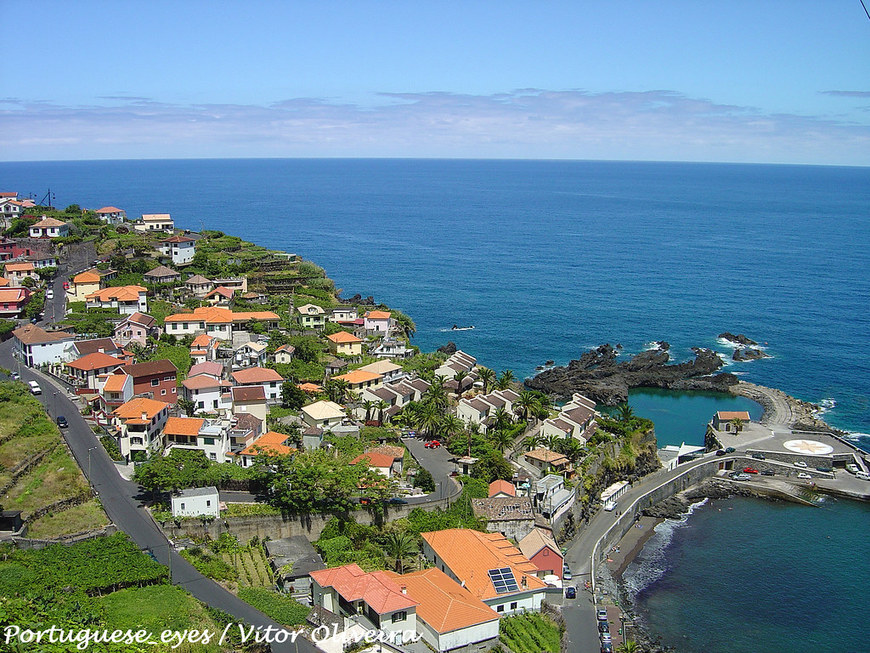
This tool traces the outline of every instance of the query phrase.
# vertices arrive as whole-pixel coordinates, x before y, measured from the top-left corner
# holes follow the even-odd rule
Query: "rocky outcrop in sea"
[[[656,348],[642,352],[624,361],[618,360],[617,350],[608,343],[586,352],[578,359],[570,361],[568,365],[546,370],[527,380],[526,385],[533,390],[537,390],[568,399],[574,392],[579,392],[600,404],[612,406],[627,401],[630,388],[647,387],[680,390],[701,390],[727,392],[730,387],[739,381],[735,375],[723,373],[713,374],[723,366],[723,362],[717,353],[709,349],[693,348],[695,356],[693,360],[677,364],[670,364],[669,343],[663,341],[656,343]]]

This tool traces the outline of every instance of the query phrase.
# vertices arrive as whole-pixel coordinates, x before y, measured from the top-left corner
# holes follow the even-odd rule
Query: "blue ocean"
[[[418,325],[414,343],[429,351],[451,340],[495,370],[510,369],[522,379],[550,358],[560,365],[601,343],[621,344],[625,356],[667,339],[674,359],[688,359],[693,346],[714,347],[729,361],[726,370],[821,405],[830,424],[849,431],[859,444],[869,448],[870,392],[870,168],[726,164],[552,161],[270,159],[0,163],[0,188],[41,199],[50,187],[56,207],[76,203],[92,209],[114,204],[129,214],[170,212],[180,227],[220,229],[266,246],[293,252],[321,264],[346,297],[359,293],[409,313]],[[631,405],[656,421],[660,445],[702,441],[704,424],[715,409],[758,408],[739,399],[641,391],[632,394]],[[790,558],[757,557],[758,547],[744,546],[737,561],[770,578],[782,578],[796,592],[820,592],[813,575],[795,574]],[[826,545],[817,529],[792,529],[783,537],[781,521],[768,520],[763,508],[752,504],[745,510],[754,527],[791,552]],[[709,632],[725,647],[729,634],[710,630],[719,604],[692,603],[693,620],[666,618],[654,624],[667,640],[681,646],[671,630]],[[860,605],[864,591],[853,588],[854,570],[819,555],[811,563],[823,567],[827,592],[841,592]],[[771,358],[745,363],[730,363],[731,349],[716,337],[722,331],[740,332],[761,343]],[[857,542],[867,537],[868,512],[840,506],[832,507],[832,522]],[[645,587],[641,601],[660,595],[653,614],[673,616],[686,607],[682,595],[657,590],[659,580]],[[751,587],[733,587],[731,610],[755,610],[759,602]],[[710,532],[711,525],[738,533],[747,525],[721,520],[690,524],[687,531]],[[781,613],[763,616],[787,631],[795,616],[785,602]],[[692,559],[680,564],[689,577],[704,560]],[[831,651],[844,622],[826,623],[832,637]],[[784,508],[784,525],[797,518],[800,509]],[[476,328],[455,333],[452,324]]]

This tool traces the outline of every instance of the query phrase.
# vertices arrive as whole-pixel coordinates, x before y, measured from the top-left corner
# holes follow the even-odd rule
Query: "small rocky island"
[[[731,359],[738,362],[769,358],[770,356],[758,347],[758,343],[743,334],[734,334],[728,331],[719,334],[718,338],[725,340],[736,346]]]
[[[717,353],[709,349],[693,348],[694,360],[676,364],[670,364],[669,343],[662,341],[655,344],[657,348],[642,352],[625,361],[618,361],[617,349],[608,344],[602,345],[585,353],[578,359],[570,361],[568,365],[546,370],[527,380],[526,384],[530,389],[543,391],[559,397],[568,398],[575,392],[579,392],[600,404],[612,406],[627,401],[630,388],[647,387],[677,390],[700,390],[726,392],[739,381],[737,377],[727,373],[713,374],[723,366],[723,362]]]

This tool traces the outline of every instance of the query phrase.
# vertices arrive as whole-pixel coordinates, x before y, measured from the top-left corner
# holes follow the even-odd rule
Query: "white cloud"
[[[287,157],[306,156],[374,157],[545,158],[728,161],[870,165],[870,126],[833,118],[764,113],[756,108],[726,105],[665,90],[602,93],[525,89],[485,96],[448,93],[385,93],[379,106],[366,107],[314,98],[292,98],[266,106],[230,104],[174,105],[137,97],[106,97],[107,104],[71,107],[11,98],[0,100],[0,152],[6,161],[105,158]]]

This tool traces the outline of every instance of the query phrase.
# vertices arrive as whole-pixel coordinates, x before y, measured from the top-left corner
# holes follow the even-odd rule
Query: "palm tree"
[[[438,429],[443,418],[443,413],[441,409],[435,402],[424,404],[421,415],[421,426],[429,437],[433,437]]]
[[[509,432],[505,430],[497,430],[491,435],[490,439],[493,446],[495,448],[501,453],[511,445],[513,440]]]
[[[627,640],[617,647],[617,653],[639,653],[640,649],[639,645],[636,641],[632,640]]]
[[[744,421],[740,418],[735,418],[730,421],[733,427],[733,431],[735,435],[738,435],[744,424]]]
[[[349,386],[348,382],[343,379],[329,379],[324,385],[324,389],[330,400],[338,404],[343,404],[347,394]]]
[[[418,547],[414,537],[411,533],[405,532],[393,531],[387,535],[384,547],[388,557],[393,559],[396,573],[402,574],[404,569],[404,560],[418,553]]]
[[[538,448],[543,442],[544,438],[539,434],[528,436],[522,441],[524,446],[530,451]]]
[[[496,385],[498,389],[503,390],[508,389],[515,378],[513,372],[509,369],[505,369],[499,377]]]
[[[488,393],[489,389],[492,387],[495,380],[495,373],[492,369],[484,367],[478,367],[478,378],[483,384],[483,392]]]
[[[513,406],[514,410],[523,420],[527,420],[530,414],[538,401],[535,395],[529,391],[522,391]]]
[[[510,426],[511,422],[510,414],[503,406],[498,408],[497,408],[493,415],[493,430],[502,430]]]
[[[444,437],[449,439],[462,433],[465,431],[465,424],[460,418],[454,415],[445,415],[442,419],[439,425],[440,432]]]
[[[463,382],[468,376],[467,372],[461,370],[456,372],[453,378],[457,383],[456,394],[458,398],[462,393],[462,386]]]
[[[375,407],[378,411],[378,420],[383,426],[384,419],[383,421],[384,411],[390,406],[387,402],[383,400],[379,400],[375,405]]]
[[[442,410],[447,407],[448,404],[447,393],[443,385],[443,380],[439,376],[430,386],[423,398],[423,403],[433,403]]]
[[[554,435],[547,436],[544,440],[548,449],[555,451],[558,447],[560,442],[563,438],[557,435],[553,434]]]
[[[629,421],[634,415],[632,409],[626,401],[618,405],[617,410],[618,417],[620,421],[625,422]]]
[[[362,403],[365,410],[365,422],[371,421],[371,413],[377,403],[371,400],[366,400]]]

